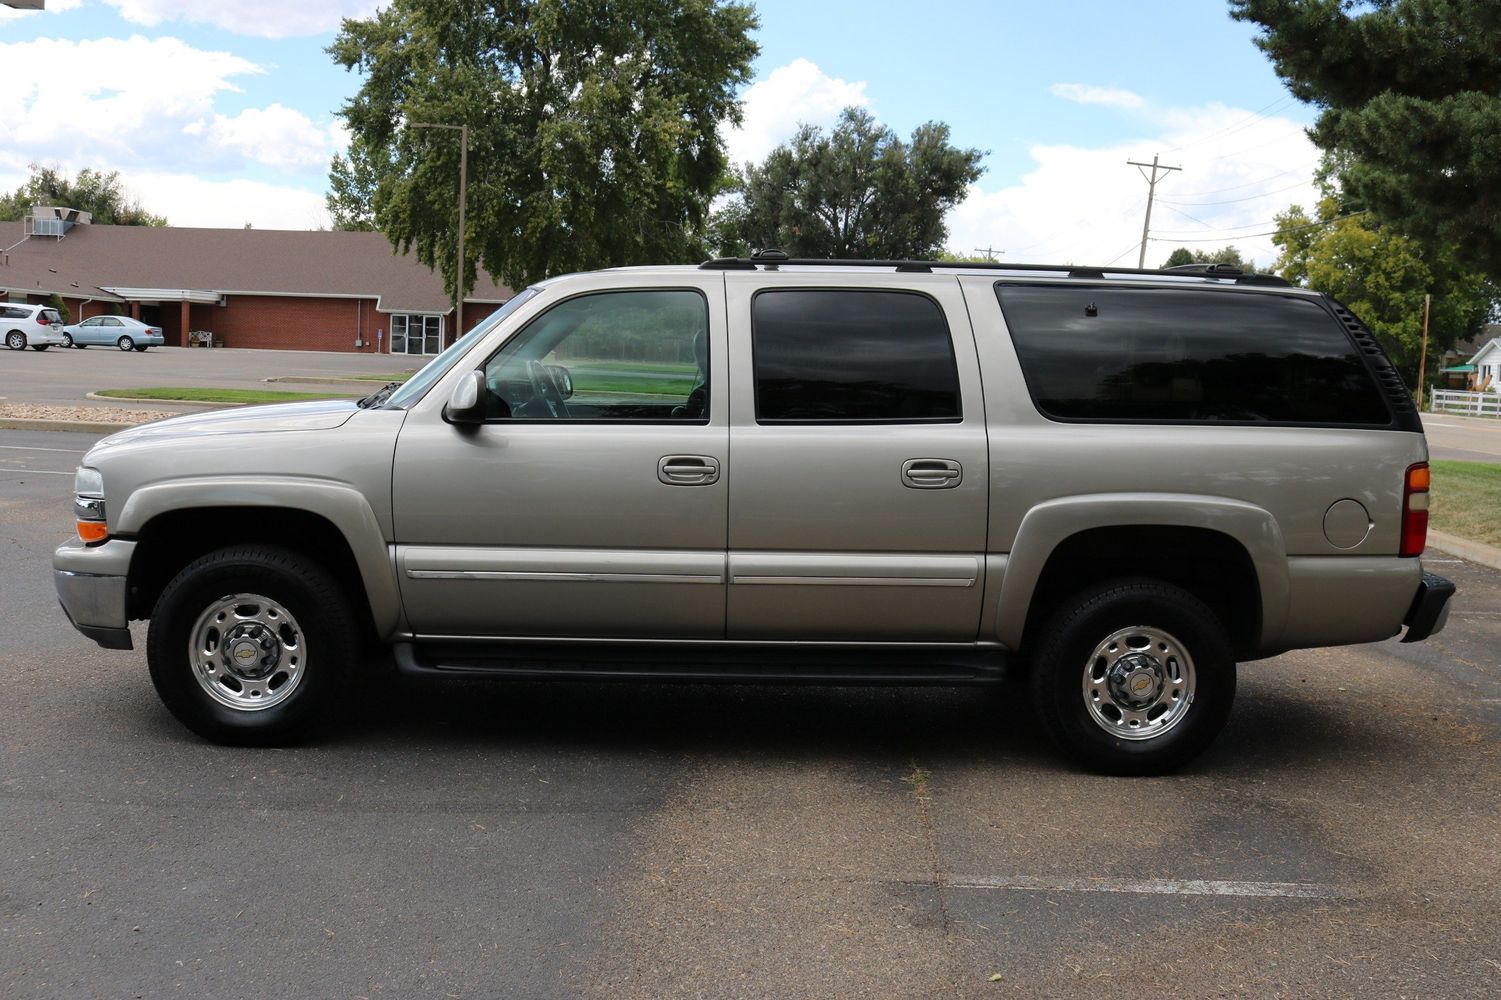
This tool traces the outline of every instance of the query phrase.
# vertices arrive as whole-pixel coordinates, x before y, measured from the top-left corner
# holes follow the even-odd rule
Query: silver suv
[[[390,650],[400,671],[430,676],[588,677],[968,684],[1024,669],[1039,718],[1061,747],[1087,766],[1113,773],[1161,773],[1199,754],[1226,722],[1239,663],[1305,647],[1428,637],[1444,625],[1453,584],[1423,571],[1428,453],[1411,397],[1365,326],[1328,296],[1228,270],[1134,271],[1040,266],[804,261],[769,253],[690,267],[615,270],[559,277],[526,290],[409,380],[360,400],[271,406],[161,421],[100,441],[77,474],[78,537],[56,551],[56,586],[72,623],[107,648],[130,648],[129,620],[150,618],[146,656],[157,691],[184,725],[216,742],[265,743],[300,738],[337,698],[342,678],[374,668],[357,654],[373,644]]]
[[[55,309],[44,304],[0,303],[0,330],[3,334],[4,344],[11,350],[22,350],[29,346],[40,352],[51,346],[64,344],[63,319]]]

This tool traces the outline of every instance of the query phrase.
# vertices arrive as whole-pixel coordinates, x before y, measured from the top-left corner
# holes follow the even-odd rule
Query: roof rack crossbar
[[[754,270],[764,265],[776,268],[788,266],[858,268],[889,268],[901,272],[931,272],[939,270],[983,270],[1004,272],[1051,273],[1077,279],[1102,279],[1109,275],[1165,276],[1171,278],[1199,277],[1212,282],[1233,282],[1237,284],[1291,287],[1289,282],[1277,275],[1245,272],[1231,265],[1215,264],[1198,264],[1162,269],[1146,269],[1126,267],[1021,263],[813,258],[758,256],[750,257],[723,257],[703,262],[698,267],[709,270]]]

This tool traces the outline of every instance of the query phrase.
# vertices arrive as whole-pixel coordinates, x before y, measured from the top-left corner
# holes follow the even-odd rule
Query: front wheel
[[[8,349],[15,351],[23,350],[27,344],[26,336],[19,331],[12,331],[7,334],[5,342]]]
[[[71,335],[66,333],[63,336],[63,342],[62,346],[65,348],[73,348],[76,346]]]
[[[1129,579],[1108,582],[1086,590],[1063,602],[1042,629],[1032,666],[1031,684],[1034,703],[1044,728],[1063,750],[1090,769],[1118,775],[1149,775],[1170,772],[1200,754],[1225,726],[1234,699],[1236,663],[1226,630],[1214,612],[1188,592],[1159,580]]]
[[[133,339],[127,335],[122,335],[117,342],[117,346],[120,351],[124,352],[133,350],[135,346]]]
[[[234,745],[274,745],[298,741],[310,733],[333,698],[360,645],[350,601],[332,577],[321,567],[292,550],[266,545],[248,545],[217,550],[189,564],[165,588],[154,609],[148,634],[147,659],[154,686],[171,713],[192,731],[212,741]]]

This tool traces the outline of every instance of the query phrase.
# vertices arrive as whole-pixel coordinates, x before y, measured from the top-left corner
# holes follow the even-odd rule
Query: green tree
[[[1491,0],[1380,0],[1359,4],[1342,0],[1230,0],[1232,16],[1261,26],[1258,42],[1294,95],[1323,109],[1310,135],[1319,147],[1335,155],[1346,205],[1370,209],[1384,222],[1431,245],[1452,247],[1493,278],[1501,279],[1501,116],[1501,5]]]
[[[334,230],[355,231],[371,231],[377,229],[374,211],[374,198],[382,173],[393,169],[389,155],[382,157],[369,151],[363,143],[351,143],[348,156],[336,155],[331,162],[329,180],[330,190],[325,200]]]
[[[943,215],[964,198],[969,185],[980,177],[983,151],[953,147],[948,125],[933,121],[918,127],[906,143],[862,109],[846,107],[831,135],[814,126],[802,126],[789,144],[777,148],[759,165],[747,165],[736,183],[737,196],[715,220],[722,251],[732,253],[774,246],[800,257],[882,259],[925,258],[941,253],[947,234]]]
[[[49,297],[47,305],[58,312],[65,326],[70,322],[70,311],[63,300],[60,294],[54,292]]]
[[[1173,251],[1161,266],[1165,268],[1193,264],[1225,263],[1249,272],[1255,270],[1254,263],[1244,258],[1232,244],[1216,250],[1193,250],[1186,247],[1180,247]]]
[[[1275,268],[1287,280],[1329,293],[1362,318],[1411,385],[1415,386],[1420,352],[1424,294],[1432,294],[1427,371],[1437,377],[1436,361],[1450,345],[1475,333],[1484,324],[1498,289],[1479,272],[1465,266],[1456,251],[1436,252],[1388,227],[1378,225],[1369,213],[1342,213],[1337,199],[1328,196],[1319,203],[1313,218],[1299,205],[1275,216],[1278,230],[1272,239],[1282,250]]]
[[[56,167],[32,163],[28,180],[12,194],[0,196],[0,221],[15,221],[26,218],[36,206],[51,206],[78,209],[90,213],[94,224],[148,226],[166,226],[167,219],[144,211],[138,200],[124,190],[118,171],[98,171],[84,167],[74,178]]]
[[[395,0],[368,20],[346,19],[330,51],[336,62],[363,75],[361,89],[339,111],[352,135],[350,167],[330,180],[339,199],[341,187],[371,190],[368,217],[353,209],[344,221],[378,226],[402,252],[412,249],[429,266],[442,266],[448,291],[453,295],[460,143],[456,132],[405,129],[406,121],[470,126],[467,245],[473,252],[460,283],[472,288],[477,263],[515,288],[559,272],[636,263],[689,260],[702,257],[709,200],[719,191],[728,166],[719,127],[741,119],[736,90],[749,80],[757,21],[750,5],[722,0]],[[372,184],[358,177],[368,163]]]

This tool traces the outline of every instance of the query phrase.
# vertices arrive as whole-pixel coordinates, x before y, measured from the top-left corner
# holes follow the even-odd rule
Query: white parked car
[[[21,350],[29,346],[38,351],[45,351],[49,346],[66,344],[62,318],[56,310],[44,304],[0,303],[0,331],[3,331],[4,343],[10,350]]]
[[[164,340],[161,328],[153,326],[127,316],[97,316],[64,328],[63,342],[65,346],[80,348],[91,346],[114,346],[123,351],[133,350],[143,353],[149,346],[163,346]]]

